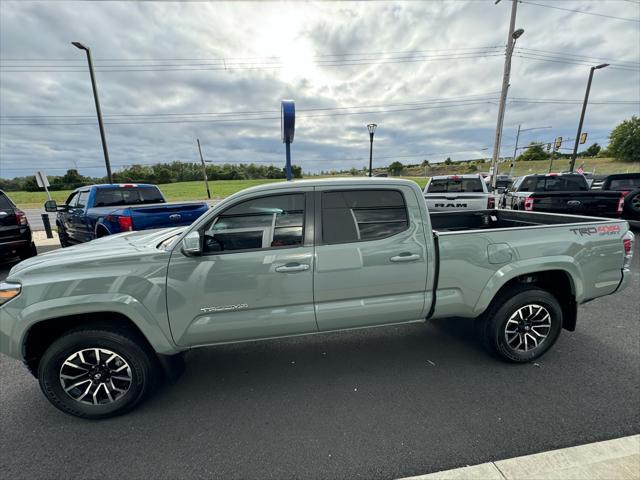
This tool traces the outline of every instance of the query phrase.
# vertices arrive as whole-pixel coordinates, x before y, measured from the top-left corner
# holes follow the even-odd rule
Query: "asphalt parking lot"
[[[106,421],[90,422],[67,416],[48,404],[35,381],[19,362],[0,356],[0,460],[4,478],[200,478],[397,478],[640,433],[640,242],[636,242],[632,284],[623,293],[595,300],[581,307],[577,332],[563,332],[555,347],[536,364],[509,365],[489,357],[473,339],[470,321],[455,319],[420,324],[200,349],[189,354],[185,374],[131,414]],[[7,276],[8,264],[0,265],[0,278]]]

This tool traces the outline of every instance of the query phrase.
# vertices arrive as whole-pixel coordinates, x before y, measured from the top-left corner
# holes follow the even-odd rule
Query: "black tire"
[[[47,398],[55,407],[71,415],[87,419],[102,419],[123,414],[135,407],[154,389],[158,378],[158,362],[154,352],[135,335],[125,330],[94,328],[74,330],[55,340],[45,352],[39,364],[38,373],[40,387]],[[105,404],[88,404],[72,397],[74,393],[84,389],[84,385],[92,385],[91,380],[76,389],[71,389],[69,394],[65,392],[61,377],[63,363],[77,352],[89,349],[103,349],[116,354],[130,367],[126,370],[131,378],[124,393],[113,391],[115,400]],[[107,387],[105,383],[104,389],[99,392],[98,400],[106,394]],[[72,362],[82,364],[78,359]],[[116,362],[115,367],[122,365]],[[94,387],[94,392],[100,388]],[[111,386],[115,385],[112,379]],[[124,388],[121,382],[119,387]],[[92,401],[96,401],[88,397]]]
[[[60,244],[62,248],[66,248],[66,247],[70,246],[66,232],[62,226],[62,225],[58,223],[57,228],[59,239]]]
[[[640,219],[640,189],[637,189],[627,194],[624,200],[624,212],[632,219]]]
[[[33,257],[37,255],[37,250],[35,245],[32,241],[28,246],[24,248],[19,252],[19,256],[21,260],[25,260],[29,258]]]
[[[522,363],[533,361],[543,355],[557,340],[561,332],[563,318],[561,306],[556,297],[549,292],[538,287],[530,285],[516,285],[500,294],[492,303],[485,313],[478,320],[478,333],[484,346],[491,352],[507,362]],[[537,330],[532,330],[531,321],[527,323],[524,319],[516,325],[514,321],[518,320],[517,313],[522,307],[527,307],[524,311],[541,312],[537,318],[546,318],[545,309],[548,314],[549,320],[543,323],[550,326],[545,327],[538,323],[533,323]],[[507,324],[513,315],[517,315],[511,322],[508,328],[516,331],[506,332]],[[527,343],[535,341],[535,347],[526,349]],[[545,338],[541,340],[539,334],[544,334]],[[513,341],[509,343],[509,333]],[[531,311],[528,306],[535,306]],[[524,337],[525,345],[521,344]],[[534,315],[534,321],[539,322]],[[536,309],[541,306],[543,310]],[[516,345],[516,341],[521,342]]]

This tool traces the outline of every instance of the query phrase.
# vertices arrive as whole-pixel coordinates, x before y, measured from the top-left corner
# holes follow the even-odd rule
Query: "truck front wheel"
[[[491,351],[506,361],[518,363],[528,362],[536,359],[543,355],[555,342],[559,336],[562,328],[562,309],[556,297],[547,291],[532,285],[516,285],[500,294],[480,319],[479,332],[484,345]]]
[[[157,368],[157,360],[156,355],[127,331],[92,329],[79,329],[66,334],[54,341],[44,354],[39,364],[38,375],[40,386],[47,399],[57,408],[68,414],[87,419],[98,419],[119,415],[135,407],[154,387]]]

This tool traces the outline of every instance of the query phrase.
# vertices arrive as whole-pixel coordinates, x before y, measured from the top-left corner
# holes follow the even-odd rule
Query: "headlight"
[[[21,290],[21,285],[17,283],[6,282],[2,281],[0,284],[0,306],[15,297],[18,296]]]

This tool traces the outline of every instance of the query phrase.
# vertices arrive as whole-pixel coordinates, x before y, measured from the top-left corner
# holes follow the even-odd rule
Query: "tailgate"
[[[130,214],[132,219],[134,230],[141,230],[189,225],[207,211],[208,207],[206,203],[182,203],[178,204],[157,204],[135,207],[130,207]]]
[[[488,206],[488,194],[458,193],[459,194],[450,193],[445,194],[425,194],[424,197],[429,211],[449,211],[472,210],[485,210]]]
[[[533,200],[533,210],[543,212],[559,212],[573,214],[585,214],[591,216],[616,216],[620,213],[618,209],[621,196],[618,192],[596,191],[578,191],[574,192],[541,192],[532,194]]]

